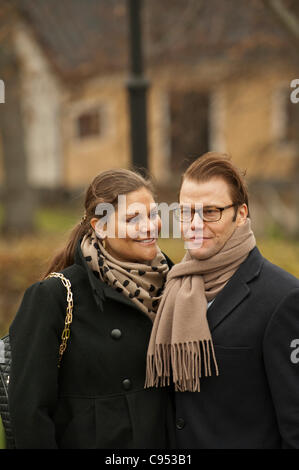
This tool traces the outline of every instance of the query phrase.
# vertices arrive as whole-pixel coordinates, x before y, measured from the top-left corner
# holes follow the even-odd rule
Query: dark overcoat
[[[176,393],[177,412],[176,417],[177,439],[179,448],[222,449],[264,449],[299,448],[299,359],[298,355],[299,337],[299,280],[263,258],[258,249],[255,247],[224,288],[217,296],[206,313],[212,336],[220,375],[201,379],[201,391],[196,393],[188,392]]]
[[[58,353],[67,305],[66,290],[59,279],[53,278],[38,282],[28,288],[10,330],[12,354],[12,366],[9,389],[9,405],[17,448],[109,448],[113,449],[166,448],[173,446],[171,435],[173,431],[171,391],[161,389],[144,389],[147,347],[153,323],[131,300],[99,280],[88,267],[78,243],[74,264],[62,271],[71,283],[74,300],[73,318],[70,337],[60,368],[57,367]],[[167,263],[173,265],[167,257]]]

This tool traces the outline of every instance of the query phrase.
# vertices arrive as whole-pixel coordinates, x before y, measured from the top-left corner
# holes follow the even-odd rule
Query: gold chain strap
[[[67,306],[65,320],[64,328],[61,337],[62,341],[59,348],[59,356],[58,367],[60,367],[61,360],[65,350],[67,346],[67,342],[70,336],[70,326],[72,322],[73,316],[72,311],[73,313],[73,296],[71,288],[71,284],[69,280],[61,273],[51,272],[46,278],[46,279],[54,277],[59,278],[67,290]]]

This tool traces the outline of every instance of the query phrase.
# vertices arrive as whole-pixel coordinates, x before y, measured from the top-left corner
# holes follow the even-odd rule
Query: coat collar
[[[207,313],[207,317],[211,332],[250,294],[250,288],[249,283],[258,276],[263,265],[264,259],[256,246],[249,254],[245,261],[243,262],[223,289],[216,297],[213,303]]]
[[[90,284],[92,288],[93,294],[97,304],[103,310],[103,301],[107,298],[109,298],[126,305],[128,305],[132,308],[136,309],[139,313],[140,310],[130,299],[126,297],[121,293],[118,292],[110,286],[109,286],[95,276],[90,268],[87,263],[82,252],[81,247],[81,240],[79,240],[76,249],[74,258],[74,262],[82,267],[86,270]],[[163,253],[167,261],[169,268],[173,267],[173,262]]]

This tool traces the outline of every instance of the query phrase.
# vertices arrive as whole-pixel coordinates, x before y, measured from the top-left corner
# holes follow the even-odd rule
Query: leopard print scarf
[[[137,263],[123,262],[116,259],[109,254],[94,232],[90,235],[85,235],[81,243],[81,250],[90,268],[94,273],[98,277],[104,282],[127,297],[153,321],[154,321],[161,298],[169,268],[166,259],[158,247],[156,257],[147,264]]]

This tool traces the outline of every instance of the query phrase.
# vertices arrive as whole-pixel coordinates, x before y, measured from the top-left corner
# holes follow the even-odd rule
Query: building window
[[[293,103],[290,98],[290,89],[286,86],[281,86],[276,89],[273,96],[272,132],[272,136],[275,141],[281,144],[298,144],[299,140],[299,104]]]
[[[290,99],[287,100],[286,111],[286,119],[287,117],[286,128],[285,139],[287,142],[294,143],[298,144],[299,140],[299,102],[298,104],[294,103],[292,103]]]
[[[169,96],[170,116],[170,131],[171,149],[170,166],[172,171],[177,172],[181,172],[185,170],[193,160],[209,150],[209,110],[210,100],[209,94],[196,91],[177,91],[171,91]]]
[[[89,137],[99,136],[101,133],[101,116],[100,109],[95,109],[84,112],[78,116],[77,121],[77,134],[80,139],[83,139]]]

